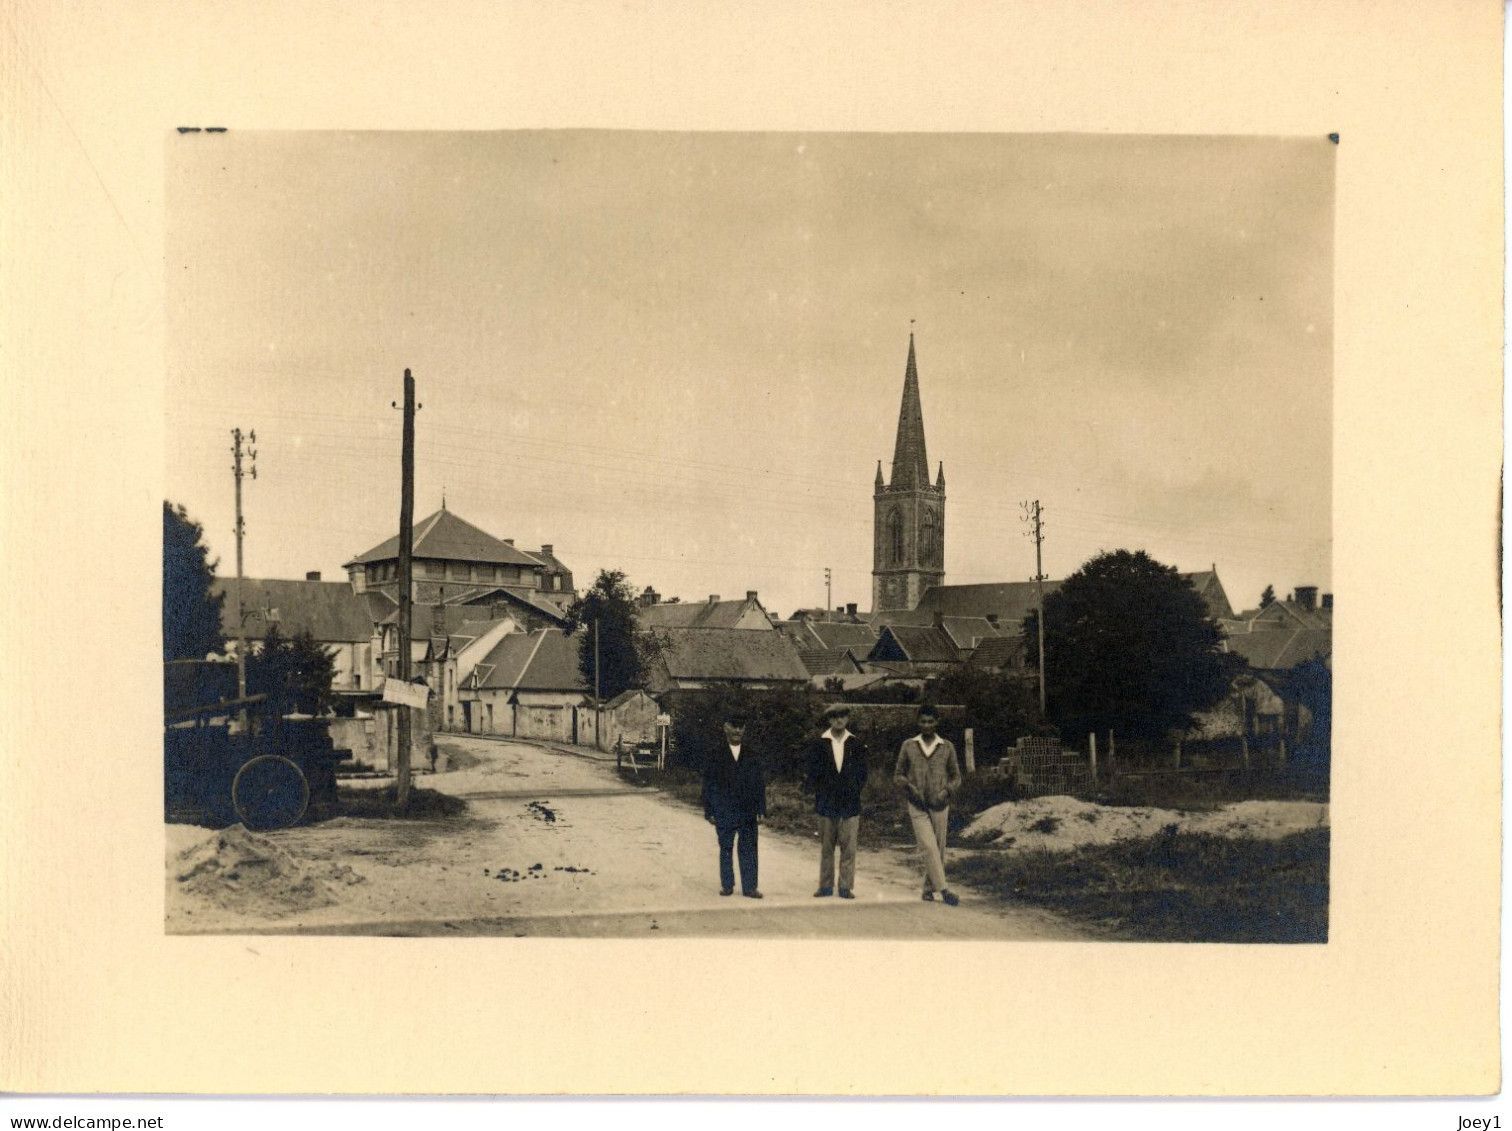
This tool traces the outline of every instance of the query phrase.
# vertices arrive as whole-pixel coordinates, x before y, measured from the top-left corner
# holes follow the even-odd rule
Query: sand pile
[[[1235,837],[1276,838],[1328,824],[1328,807],[1324,804],[1282,801],[1249,801],[1232,804],[1210,812],[1192,813],[1155,808],[1102,806],[1067,796],[1051,796],[997,805],[981,813],[965,830],[967,840],[999,847],[1065,851],[1085,845],[1156,836],[1166,827],[1174,824],[1179,830]]]
[[[344,866],[338,870],[345,874],[322,878],[311,872],[273,842],[236,825],[213,834],[177,854],[172,863],[172,874],[179,890],[227,911],[265,916],[274,916],[329,906],[338,902],[323,879],[344,883],[360,882],[362,878]]]

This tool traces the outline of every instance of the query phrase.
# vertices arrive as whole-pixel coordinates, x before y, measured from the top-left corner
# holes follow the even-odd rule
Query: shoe
[[[948,906],[957,906],[960,898],[948,889],[941,892],[941,897]]]
[[[719,894],[722,896],[731,896],[733,893],[733,888],[722,888]]]
[[[764,898],[763,893],[756,889],[755,891],[743,892],[742,895],[747,898],[758,899]]]
[[[845,888],[841,888],[838,894],[841,899],[855,899],[854,895],[852,891]]]
[[[814,892],[814,898],[828,897],[834,894],[833,889],[829,887],[822,887]],[[841,895],[844,895],[843,890]]]
[[[925,890],[922,895],[922,899],[925,901],[933,901],[935,897],[933,890]]]

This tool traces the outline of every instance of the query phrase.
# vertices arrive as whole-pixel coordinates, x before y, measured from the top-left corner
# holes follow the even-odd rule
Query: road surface
[[[329,906],[283,913],[234,912],[176,891],[172,855],[209,834],[206,830],[169,825],[168,930],[173,933],[300,933],[369,935],[647,937],[690,936],[1001,939],[1074,939],[1088,937],[1066,921],[1034,908],[1007,906],[961,888],[962,904],[954,908],[920,899],[921,879],[910,852],[899,849],[864,851],[859,855],[855,900],[816,899],[818,838],[760,832],[760,900],[719,896],[715,834],[699,812],[654,790],[627,785],[609,762],[531,744],[447,735],[443,745],[461,752],[458,769],[417,778],[418,785],[467,799],[467,814],[451,820],[415,821],[343,818],[264,835],[317,875],[343,875],[347,881],[328,884],[338,901]]]

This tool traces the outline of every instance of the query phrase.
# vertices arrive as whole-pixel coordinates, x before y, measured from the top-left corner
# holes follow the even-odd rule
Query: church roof
[[[929,487],[930,483],[913,335],[910,334],[909,350],[906,368],[905,381],[896,438],[890,487],[894,489],[916,489]]]
[[[540,567],[543,563],[540,558],[527,554],[492,536],[444,508],[416,523],[413,529],[413,557],[425,559],[521,565]],[[353,559],[346,566],[394,559],[398,557],[398,534]]]

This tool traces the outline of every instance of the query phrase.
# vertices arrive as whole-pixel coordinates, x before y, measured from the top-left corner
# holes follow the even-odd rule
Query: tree
[[[1118,735],[1159,741],[1170,731],[1191,726],[1193,713],[1215,704],[1227,693],[1238,659],[1219,653],[1220,633],[1194,588],[1172,567],[1160,564],[1145,553],[1122,550],[1098,554],[1044,600],[1047,699],[1050,716],[1070,735],[1113,729]],[[1037,621],[1032,611],[1023,624],[1031,666],[1038,663]]]
[[[1259,607],[1263,609],[1275,602],[1276,598],[1273,586],[1268,584],[1261,595]]]
[[[637,606],[634,593],[622,570],[601,570],[593,585],[567,608],[565,630],[569,636],[583,629],[579,653],[579,669],[590,688],[594,687],[596,674],[598,693],[604,699],[611,699],[623,691],[644,686],[648,667],[659,650],[652,634],[640,632],[635,614]]]
[[[1037,692],[1030,682],[995,672],[962,664],[954,666],[941,675],[934,684],[932,698],[935,703],[963,705],[967,710],[963,725],[974,728],[979,746],[983,750],[1004,748],[1020,736],[1032,733],[1038,718]]]
[[[218,562],[210,560],[201,525],[188,517],[185,507],[165,501],[163,505],[163,587],[162,600],[164,660],[203,659],[209,654],[224,651],[225,643],[221,621],[224,594],[215,594],[212,587]]]
[[[294,713],[322,715],[331,705],[335,668],[334,658],[306,630],[291,637],[283,635],[277,624],[272,624],[247,661],[247,689],[249,695],[264,694],[268,696],[268,710],[279,715]]]

